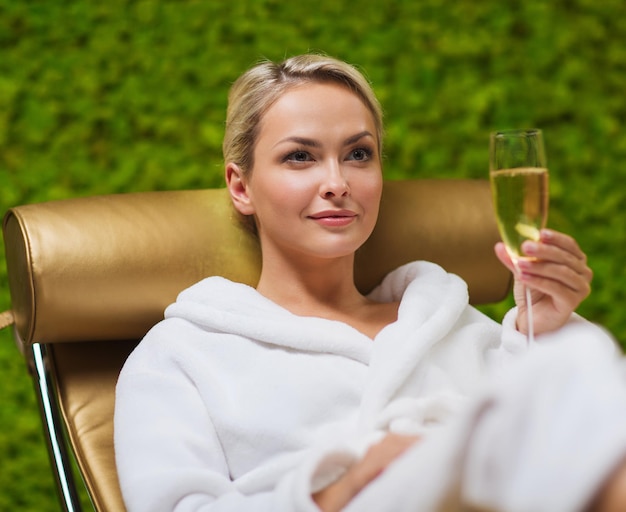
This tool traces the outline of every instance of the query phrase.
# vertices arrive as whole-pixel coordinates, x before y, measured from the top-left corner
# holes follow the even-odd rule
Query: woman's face
[[[248,179],[242,177],[234,164],[227,165],[227,178],[230,187],[233,172],[241,182],[240,198],[234,202],[242,214],[254,214],[264,256],[279,252],[288,257],[308,257],[327,258],[340,257],[352,254],[371,234],[377,218],[382,187],[381,157],[378,153],[378,143],[373,116],[358,96],[340,85],[312,83],[300,85],[290,89],[277,100],[263,116],[254,152],[254,167]]]

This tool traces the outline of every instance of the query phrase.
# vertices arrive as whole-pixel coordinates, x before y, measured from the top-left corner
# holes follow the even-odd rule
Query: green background
[[[0,0],[0,211],[26,203],[113,192],[211,187],[222,185],[221,142],[227,91],[234,78],[262,57],[278,60],[306,51],[321,51],[358,65],[371,80],[386,112],[386,177],[486,177],[490,130],[533,126],[544,129],[551,176],[551,226],[574,235],[588,255],[595,274],[593,293],[578,312],[610,329],[623,344],[626,340],[626,320],[621,310],[625,303],[626,201],[626,133],[622,122],[626,117],[626,9],[623,0],[486,1],[478,0],[364,0],[236,1],[28,1]],[[52,511],[58,508],[30,382],[8,329],[0,333],[0,375],[3,390],[0,406],[0,510]],[[10,307],[3,252],[0,252],[0,311]],[[484,309],[498,319],[511,302]]]

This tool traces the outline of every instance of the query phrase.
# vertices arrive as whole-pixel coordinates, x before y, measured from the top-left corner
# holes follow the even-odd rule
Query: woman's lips
[[[345,226],[353,222],[357,216],[355,212],[347,210],[328,210],[315,213],[308,217],[322,225],[330,227],[338,227]]]

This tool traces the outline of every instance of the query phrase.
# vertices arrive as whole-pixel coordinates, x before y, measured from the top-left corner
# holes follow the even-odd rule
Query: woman
[[[256,289],[213,276],[184,291],[129,358],[118,382],[115,424],[116,455],[122,491],[129,511],[188,510],[286,511],[307,510],[435,510],[464,504],[514,510],[576,510],[588,505],[595,496],[612,500],[622,484],[612,484],[597,494],[626,453],[626,420],[615,405],[626,402],[611,338],[572,312],[590,291],[591,272],[577,243],[566,235],[545,229],[538,243],[527,243],[525,251],[537,259],[524,262],[515,284],[517,306],[499,326],[468,305],[466,285],[430,262],[415,262],[394,271],[367,298],[359,293],[353,281],[354,253],[373,232],[381,193],[382,114],[369,84],[355,68],[326,56],[302,55],[279,64],[263,63],[246,72],[231,88],[224,141],[225,176],[235,209],[258,235],[262,251],[262,271]],[[517,492],[541,471],[531,455],[504,456],[522,433],[548,432],[560,417],[574,418],[585,396],[568,401],[571,377],[578,376],[581,358],[594,392],[616,394],[599,405],[593,393],[586,399],[598,420],[572,428],[594,457],[581,475],[559,469],[556,486],[565,485],[573,497],[547,500],[542,485]],[[536,338],[537,355],[525,356],[527,322],[524,304],[517,291],[524,285],[532,288]],[[503,467],[501,482],[494,487],[489,467]],[[495,251],[508,269],[514,269],[501,243]],[[571,451],[568,447],[550,447],[554,458]],[[553,361],[559,361],[560,376],[553,378]],[[561,415],[545,413],[556,403]],[[515,428],[500,429],[515,418]],[[539,501],[545,508],[526,508]],[[597,374],[605,386],[596,387]]]

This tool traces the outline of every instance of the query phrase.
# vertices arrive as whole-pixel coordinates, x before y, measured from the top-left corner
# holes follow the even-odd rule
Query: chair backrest
[[[182,289],[211,274],[254,285],[260,270],[260,253],[256,238],[240,226],[225,189],[187,191],[150,192],[91,197],[20,206],[7,211],[3,225],[9,283],[17,340],[24,349],[37,342],[50,347],[51,370],[70,440],[93,501],[99,510],[123,510],[113,458],[112,423],[115,383],[124,359],[148,329],[162,318],[163,311]],[[488,182],[481,180],[414,180],[385,182],[379,222],[374,233],[357,255],[355,277],[361,291],[370,291],[388,271],[415,258],[433,261],[467,280],[473,304],[500,301],[510,290],[510,276],[494,256],[493,245],[498,239]]]

